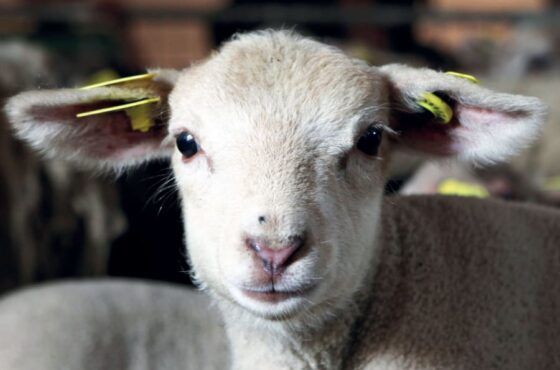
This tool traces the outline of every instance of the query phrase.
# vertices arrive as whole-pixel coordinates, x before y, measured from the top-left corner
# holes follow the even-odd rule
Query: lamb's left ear
[[[484,164],[503,160],[527,146],[536,138],[545,119],[547,108],[538,98],[498,93],[482,87],[473,81],[463,77],[427,69],[420,69],[395,64],[384,66],[378,69],[386,76],[390,87],[392,114],[392,128],[399,133],[397,140],[407,146],[430,154],[442,156],[455,156],[461,159]],[[436,114],[431,113],[421,106],[431,105]],[[448,112],[437,112],[439,108],[451,108]],[[451,118],[448,123],[444,123],[446,117]],[[434,105],[430,97],[436,100]]]
[[[143,162],[149,159],[167,156],[170,150],[161,144],[167,134],[168,107],[167,98],[180,72],[169,70],[157,70],[150,73],[83,88],[35,91],[25,92],[9,99],[5,109],[9,120],[12,124],[17,136],[28,142],[34,147],[50,156],[77,160],[81,163],[96,168],[113,168],[118,169]]]

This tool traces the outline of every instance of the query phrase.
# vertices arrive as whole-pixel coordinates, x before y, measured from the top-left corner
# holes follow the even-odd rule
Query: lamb
[[[560,369],[560,290],[559,211],[544,207],[488,200],[430,196],[383,198],[383,183],[392,152],[405,148],[421,153],[485,164],[504,160],[536,138],[547,108],[536,98],[497,93],[460,78],[432,70],[396,65],[373,67],[349,58],[333,47],[284,31],[264,31],[238,36],[205,61],[179,72],[158,70],[139,82],[80,90],[37,91],[20,94],[9,101],[6,109],[19,136],[49,155],[66,157],[95,168],[121,170],[154,158],[171,157],[182,204],[188,254],[199,286],[208,293],[222,313],[234,369]],[[152,105],[152,122],[146,132],[131,129],[131,114],[117,111],[76,119],[76,114],[130,101],[155,98],[160,100]],[[441,124],[417,105],[426,92],[436,92],[453,108],[454,118],[449,124]]]
[[[518,201],[527,201],[549,206],[560,206],[560,201],[553,196],[552,192],[545,192],[537,186],[534,180],[515,170],[512,166],[503,164],[485,167],[470,166],[466,163],[429,161],[420,166],[413,176],[409,178],[399,190],[400,194],[410,195],[415,194],[434,194],[438,193],[484,197],[489,196]]]
[[[146,282],[122,279],[99,279],[86,281],[71,281],[47,284],[23,290],[0,299],[0,370],[61,370],[65,369],[100,370],[129,370],[226,369],[228,362],[228,349],[219,315],[210,305],[206,296],[191,290],[162,283]]]

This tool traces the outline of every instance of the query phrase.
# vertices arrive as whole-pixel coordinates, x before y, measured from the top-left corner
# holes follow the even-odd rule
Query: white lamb
[[[79,282],[75,281],[43,285],[19,291],[0,300],[0,370],[177,370],[226,369],[229,362],[228,346],[219,315],[214,307],[210,307],[208,297],[195,291],[162,283],[117,279],[99,279]]]
[[[546,109],[538,99],[492,92],[463,79],[431,70],[392,65],[377,68],[349,58],[336,49],[288,32],[265,31],[237,37],[204,62],[177,73],[161,70],[150,84],[120,85],[84,90],[37,91],[22,94],[10,100],[6,109],[19,135],[40,150],[102,168],[121,169],[156,157],[171,156],[183,207],[187,249],[199,284],[212,296],[222,313],[232,353],[231,369],[560,369],[560,212],[548,208],[487,200],[429,197],[382,198],[385,172],[392,152],[403,146],[424,153],[484,163],[505,159],[537,137]],[[117,111],[76,120],[76,113],[156,94],[162,99],[154,110],[155,126],[145,133],[131,130],[129,115]],[[446,126],[427,116],[416,103],[425,92],[437,92],[451,104],[455,118]]]

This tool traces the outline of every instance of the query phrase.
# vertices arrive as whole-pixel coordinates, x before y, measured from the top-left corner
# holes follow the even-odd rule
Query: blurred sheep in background
[[[85,275],[90,276],[106,274],[110,244],[123,232],[126,224],[119,203],[119,196],[115,184],[108,180],[97,178],[64,161],[43,159],[28,147],[13,136],[4,116],[1,116],[0,124],[0,292],[37,281],[67,276]],[[60,65],[44,49],[21,42],[0,43],[0,96],[2,100],[22,90],[57,85],[62,73],[68,78],[69,71],[55,67]]]
[[[523,28],[516,30],[508,43],[487,47],[486,65],[474,64],[475,59],[480,61],[479,48],[460,48],[457,52],[456,59],[462,61],[462,68],[469,70],[479,70],[477,76],[484,85],[494,89],[508,91],[518,94],[539,96],[549,107],[549,117],[543,129],[543,133],[536,142],[519,156],[515,157],[510,164],[500,164],[483,168],[471,167],[454,163],[444,163],[430,160],[422,166],[422,161],[409,159],[406,155],[400,159],[394,170],[395,176],[406,177],[414,173],[401,190],[402,194],[441,193],[439,187],[445,180],[452,179],[484,187],[490,196],[521,201],[528,201],[560,207],[560,82],[559,53],[551,36],[545,33]],[[461,191],[451,189],[448,194],[460,195]]]

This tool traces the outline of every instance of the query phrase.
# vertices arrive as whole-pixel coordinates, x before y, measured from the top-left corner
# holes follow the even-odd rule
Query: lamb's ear
[[[159,70],[127,80],[98,87],[24,92],[10,99],[5,108],[9,120],[12,124],[17,136],[28,142],[35,148],[51,156],[78,161],[91,167],[120,169],[151,159],[168,155],[169,149],[162,143],[167,134],[168,107],[167,98],[180,72],[169,70]],[[87,113],[82,117],[76,117],[81,113]]]
[[[392,128],[399,133],[398,141],[404,145],[429,154],[441,156],[455,156],[461,159],[483,164],[503,160],[527,146],[535,139],[546,116],[547,107],[537,98],[499,93],[489,90],[468,79],[428,69],[419,69],[396,64],[384,66],[378,69],[386,76],[390,87],[392,114]],[[445,123],[421,106],[422,102],[426,103],[426,93],[433,93],[444,107],[450,106],[452,117],[449,122]]]

